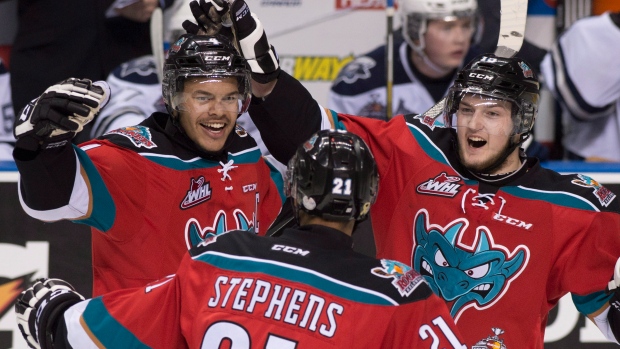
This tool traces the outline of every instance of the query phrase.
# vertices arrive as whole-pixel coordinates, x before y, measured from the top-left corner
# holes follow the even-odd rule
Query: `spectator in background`
[[[562,140],[566,158],[570,160],[603,161],[620,162],[620,58],[620,12],[608,12],[601,15],[583,18],[575,22],[556,40],[541,66],[546,85],[553,93],[560,105],[563,125]]]
[[[41,94],[47,87],[73,76],[78,76],[92,80],[104,80],[112,69],[123,62],[151,53],[149,17],[157,6],[164,8],[170,7],[175,0],[115,0],[66,0],[56,1],[18,0],[18,26],[11,52],[11,85],[13,106],[16,115],[29,102]]]
[[[13,161],[12,155],[12,151],[15,143],[15,139],[13,133],[14,113],[11,100],[10,79],[10,75],[1,58],[0,60],[0,161]]]
[[[394,74],[392,115],[424,112],[445,96],[454,79],[459,68],[469,59],[468,52],[476,34],[480,32],[477,0],[404,0],[399,2],[398,12],[402,22],[402,39],[394,43],[393,66]],[[347,64],[341,71],[332,86],[328,98],[328,108],[344,113],[386,120],[386,45],[383,45]]]

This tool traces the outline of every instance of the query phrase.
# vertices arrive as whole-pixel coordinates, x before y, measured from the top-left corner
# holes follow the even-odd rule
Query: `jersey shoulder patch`
[[[408,303],[428,298],[432,294],[432,290],[422,276],[414,269],[403,263],[397,261],[386,259],[380,259],[380,266],[375,267],[370,270],[372,276],[381,278],[388,282],[391,287],[384,284],[382,288],[385,293],[390,295],[395,299],[399,299],[401,303]],[[382,284],[375,279],[373,283]]]

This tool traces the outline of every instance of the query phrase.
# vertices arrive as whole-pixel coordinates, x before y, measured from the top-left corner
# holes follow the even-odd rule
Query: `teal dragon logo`
[[[494,243],[492,233],[485,227],[481,226],[476,229],[476,238],[472,246],[467,246],[461,242],[462,236],[467,229],[468,221],[463,218],[455,220],[445,227],[429,224],[429,213],[423,209],[416,214],[414,230],[414,248],[412,258],[412,265],[425,279],[430,285],[434,292],[440,296],[451,305],[450,313],[456,322],[461,314],[468,308],[486,309],[496,303],[508,290],[510,284],[525,268],[529,259],[529,249],[523,245],[519,245],[510,253],[506,247]]]

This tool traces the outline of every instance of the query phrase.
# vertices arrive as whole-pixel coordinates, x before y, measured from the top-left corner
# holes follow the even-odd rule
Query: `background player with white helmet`
[[[458,69],[473,56],[468,54],[475,35],[481,32],[477,0],[403,0],[398,2],[398,12],[402,25],[402,37],[394,45],[392,114],[421,113],[427,110],[446,95],[447,90],[452,83]],[[381,119],[386,119],[386,79],[385,44],[368,53],[357,58],[344,67],[334,82],[329,94],[328,107],[341,112]]]
[[[462,65],[463,56],[456,54],[450,54],[446,55],[436,54],[438,43],[433,38],[457,34],[453,30],[461,26],[465,38],[471,39],[479,19],[477,12],[477,0],[436,0],[426,1],[406,0],[400,2],[399,12],[402,22],[402,34],[404,39],[416,53],[413,57],[414,63],[421,59],[424,64],[418,65],[427,76],[434,77],[431,71],[435,71],[437,75],[443,75],[453,71],[455,67]],[[433,32],[434,21],[451,23],[449,26],[441,26],[441,30],[435,37],[427,34]],[[433,56],[433,60],[429,59],[429,54]]]

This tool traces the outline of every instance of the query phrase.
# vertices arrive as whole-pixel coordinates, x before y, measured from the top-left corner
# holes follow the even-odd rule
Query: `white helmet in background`
[[[477,0],[399,0],[399,12],[402,22],[402,33],[403,37],[414,50],[421,53],[425,49],[424,35],[428,27],[428,20],[438,20],[451,21],[460,18],[471,17],[473,20],[474,29],[477,29],[478,12],[477,11],[478,7]]]

